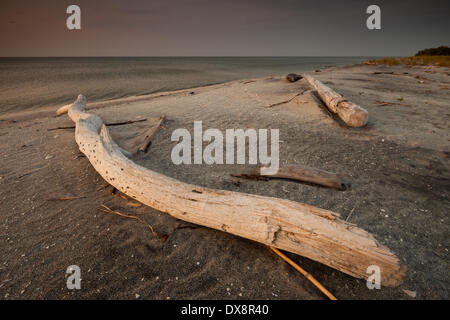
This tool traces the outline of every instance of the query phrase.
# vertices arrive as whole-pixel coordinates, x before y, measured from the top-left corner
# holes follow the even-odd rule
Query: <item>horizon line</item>
[[[126,55],[122,56],[118,55],[94,55],[90,56],[0,56],[0,58],[275,58],[294,58],[309,57],[307,58],[316,57],[328,57],[332,58],[341,57],[360,58],[364,57],[403,57],[403,55],[296,55],[256,55],[228,55],[224,56],[218,55],[185,55],[187,56],[179,55],[150,56],[138,55]]]

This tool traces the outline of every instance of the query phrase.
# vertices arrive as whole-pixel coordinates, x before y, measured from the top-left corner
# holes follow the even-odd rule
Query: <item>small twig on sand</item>
[[[114,193],[118,196],[125,200],[126,200],[128,205],[134,207],[140,207],[143,205],[140,203],[135,201],[131,201],[131,198],[130,198],[122,193],[118,192],[119,193]]]
[[[104,212],[114,214],[123,217],[127,218],[134,219],[146,225],[155,237],[159,238],[161,242],[165,242],[166,241],[168,236],[165,234],[161,236],[153,229],[153,227],[144,220],[139,217],[132,215],[124,214],[117,211],[111,209],[104,204],[102,204],[102,208],[98,208],[98,210]]]
[[[33,174],[41,170],[42,169],[47,168],[47,166],[43,166],[45,167],[34,168],[36,169],[31,170],[28,172],[24,173],[21,175],[16,178],[19,179],[20,179],[28,175]]]
[[[130,124],[139,122],[143,122],[147,120],[148,119],[140,119],[138,120],[129,120],[120,122],[106,123],[106,126],[117,126]],[[62,126],[53,128],[46,129],[49,131],[65,129],[73,129],[76,127],[74,126]]]
[[[69,201],[78,199],[87,198],[84,196],[77,196],[73,197],[69,197],[55,198],[50,198],[46,200],[48,201]]]
[[[119,122],[110,123],[106,123],[106,126],[117,126],[130,124],[134,123],[143,122],[147,120],[146,117],[145,119],[131,120]]]
[[[353,207],[353,208],[350,212],[345,221],[347,222],[349,220],[355,209],[355,207]]]
[[[379,104],[377,105],[388,106],[393,105],[397,105],[398,103],[389,102],[381,101],[375,101],[375,103]]]
[[[96,191],[100,191],[109,187],[111,187],[111,195],[116,196],[118,196],[123,199],[127,201],[127,205],[131,206],[132,207],[141,207],[142,205],[142,204],[136,201],[133,201],[133,199],[122,193],[116,189],[116,188],[109,184],[107,184],[98,188]]]
[[[315,279],[315,278],[302,268],[277,249],[271,246],[268,247],[273,251],[289,264],[295,268],[295,269],[301,273],[312,283],[323,293],[331,300],[337,300],[337,298],[332,294]]]
[[[310,88],[306,89],[301,92],[296,94],[291,98],[287,100],[283,101],[273,104],[266,106],[266,108],[269,108],[284,104],[288,103],[295,99],[297,97],[304,94],[307,91],[311,89],[308,89]]]
[[[180,224],[175,227],[174,226],[173,232],[174,232],[181,229],[196,229],[200,228],[198,226],[190,225],[184,225]]]
[[[75,126],[59,126],[61,127],[50,128],[46,130],[48,131],[60,130],[67,129],[75,129]]]
[[[385,74],[389,74],[393,75],[395,73],[393,72],[373,72],[374,75]]]
[[[100,187],[96,190],[97,192],[107,188],[108,186],[112,186],[111,185],[107,183],[107,184],[104,185]]]

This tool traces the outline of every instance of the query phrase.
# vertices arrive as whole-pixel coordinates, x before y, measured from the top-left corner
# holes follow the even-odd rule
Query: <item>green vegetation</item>
[[[450,56],[450,48],[446,46],[441,46],[437,48],[431,48],[422,50],[418,52],[415,56]]]
[[[388,58],[372,59],[366,62],[366,64],[377,64],[392,65],[423,66],[427,66],[432,65],[437,66],[450,67],[450,48],[446,46],[441,46],[437,48],[430,48],[418,51],[415,56],[408,57],[392,58]]]

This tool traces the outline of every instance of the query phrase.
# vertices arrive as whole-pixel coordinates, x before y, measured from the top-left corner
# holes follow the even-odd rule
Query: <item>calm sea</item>
[[[0,114],[20,110],[63,105],[73,101],[79,93],[83,94],[91,101],[111,99],[134,95],[140,95],[220,83],[233,80],[274,75],[282,75],[293,72],[309,71],[328,66],[335,66],[359,63],[367,59],[363,57],[134,57],[112,58],[0,58]]]

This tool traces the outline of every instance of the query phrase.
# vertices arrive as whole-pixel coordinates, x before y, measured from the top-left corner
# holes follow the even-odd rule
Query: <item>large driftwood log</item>
[[[330,111],[337,115],[348,125],[352,127],[361,127],[366,125],[368,120],[368,112],[363,108],[351,102],[346,99],[341,95],[330,88],[326,86],[321,82],[315,79],[309,75],[305,75],[305,77],[312,87],[315,89],[322,100],[326,105]]]
[[[404,275],[404,270],[400,266],[398,258],[386,247],[378,243],[369,233],[340,219],[338,214],[308,205],[287,200],[275,198],[207,188],[182,182],[140,166],[127,158],[110,136],[107,128],[99,116],[84,112],[86,100],[81,94],[69,109],[68,114],[76,124],[75,139],[80,149],[87,157],[95,169],[106,181],[125,194],[149,206],[182,220],[223,231],[304,256],[358,278],[368,278],[367,269],[370,265],[377,265],[381,270],[381,284],[389,286],[398,285]]]

